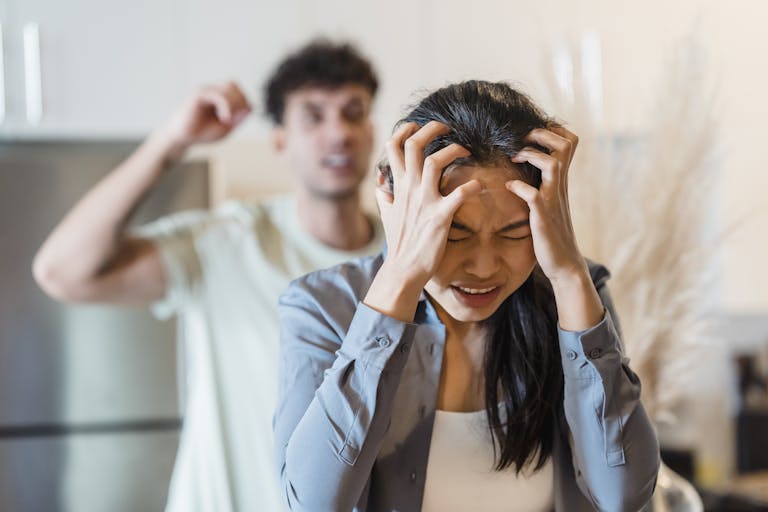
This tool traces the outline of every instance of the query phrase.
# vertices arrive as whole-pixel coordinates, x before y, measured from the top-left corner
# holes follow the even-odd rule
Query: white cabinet
[[[157,2],[146,0],[123,2],[112,0],[5,0],[0,7],[0,21],[3,31],[5,91],[5,116],[0,126],[0,138],[123,138],[143,135],[171,112],[182,96],[190,92],[186,80],[186,54],[184,48],[184,0]]]

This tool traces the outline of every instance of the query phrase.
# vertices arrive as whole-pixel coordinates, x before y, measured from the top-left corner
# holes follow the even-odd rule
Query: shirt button
[[[401,353],[405,354],[409,347],[407,343],[402,343],[399,348],[400,353]]]
[[[376,337],[376,341],[381,348],[385,348],[389,346],[391,342],[390,341],[388,337],[384,336]]]
[[[577,359],[578,356],[576,352],[574,351],[568,351],[567,354],[567,358],[572,361],[576,359]]]
[[[415,472],[412,472],[409,477],[411,482],[415,482],[416,480],[416,476],[417,476]]]
[[[593,348],[589,353],[589,358],[592,359],[596,359],[601,357],[602,355],[602,350],[599,348]]]

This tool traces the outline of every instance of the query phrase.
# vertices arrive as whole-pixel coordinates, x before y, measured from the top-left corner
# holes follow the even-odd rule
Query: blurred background
[[[608,145],[615,161],[633,153],[615,148],[644,147],[658,139],[664,109],[695,96],[694,110],[707,115],[683,117],[655,163],[675,160],[677,148],[687,148],[687,123],[708,158],[703,166],[712,185],[695,205],[703,215],[706,285],[692,312],[706,319],[707,355],[697,372],[692,372],[683,397],[657,418],[668,465],[700,487],[711,510],[727,510],[727,501],[768,499],[768,354],[768,174],[765,163],[768,75],[763,56],[768,52],[768,3],[752,0],[607,1],[429,0],[352,1],[136,0],[127,3],[108,0],[0,0],[0,461],[0,510],[162,510],[175,452],[183,402],[183,353],[176,348],[173,323],[160,324],[143,311],[57,306],[34,286],[30,269],[33,254],[53,226],[81,194],[123,158],[199,85],[235,79],[247,92],[257,112],[225,142],[196,149],[136,216],[137,223],[180,209],[214,205],[229,198],[262,197],[290,190],[293,178],[270,148],[270,126],[261,114],[261,83],[284,54],[317,35],[353,41],[373,61],[382,80],[374,115],[379,146],[417,94],[451,81],[472,78],[513,81],[555,116]],[[682,69],[694,69],[677,87],[670,87],[669,77]],[[589,174],[593,158],[572,171],[572,181]],[[588,240],[598,226],[582,220],[579,228]],[[643,345],[663,363],[665,346]],[[650,236],[666,227],[656,222],[645,227]],[[664,188],[663,173],[647,171]],[[710,138],[700,136],[703,122]],[[681,352],[699,350],[694,343]]]

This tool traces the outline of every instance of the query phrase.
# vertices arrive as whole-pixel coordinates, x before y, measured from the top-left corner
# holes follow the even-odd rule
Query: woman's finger
[[[521,180],[513,180],[505,183],[505,187],[510,191],[525,201],[530,210],[534,211],[538,208],[541,197],[540,191],[535,187]]]
[[[554,183],[561,179],[560,173],[564,164],[557,158],[530,147],[526,147],[521,150],[509,160],[514,163],[530,163],[542,171],[542,181],[545,183]]]
[[[558,124],[553,124],[549,126],[549,130],[558,135],[570,141],[571,144],[572,154],[574,153],[579,141],[578,136],[563,126]]]
[[[404,145],[406,172],[406,177],[416,181],[420,181],[422,173],[424,161],[424,152],[428,144],[437,137],[448,133],[451,129],[446,125],[437,121],[430,121],[415,133],[406,139]]]
[[[408,122],[398,127],[385,145],[385,151],[387,155],[387,159],[394,179],[399,179],[405,174],[405,163],[403,147],[406,140],[421,127],[415,122]]]
[[[436,193],[438,193],[438,186],[444,169],[456,160],[460,158],[465,158],[472,155],[467,149],[458,144],[454,143],[446,147],[441,149],[425,158],[423,168],[422,183],[427,186]]]
[[[575,148],[571,140],[557,133],[550,129],[536,128],[527,134],[524,140],[527,144],[536,144],[548,149],[557,155],[561,155],[567,158],[568,163],[569,162]]]
[[[472,180],[463,184],[455,189],[441,200],[441,204],[445,209],[444,214],[451,218],[462,204],[470,197],[479,194],[483,188],[482,184],[477,180]]]

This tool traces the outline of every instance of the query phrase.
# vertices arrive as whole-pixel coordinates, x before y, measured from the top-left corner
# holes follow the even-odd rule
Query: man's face
[[[373,127],[369,116],[372,105],[372,96],[364,86],[353,84],[347,84],[334,89],[311,87],[302,88],[289,94],[286,99],[282,125],[277,128],[276,138],[278,150],[286,155],[302,186],[313,196],[328,199],[341,199],[355,194],[368,169],[373,142]]]

